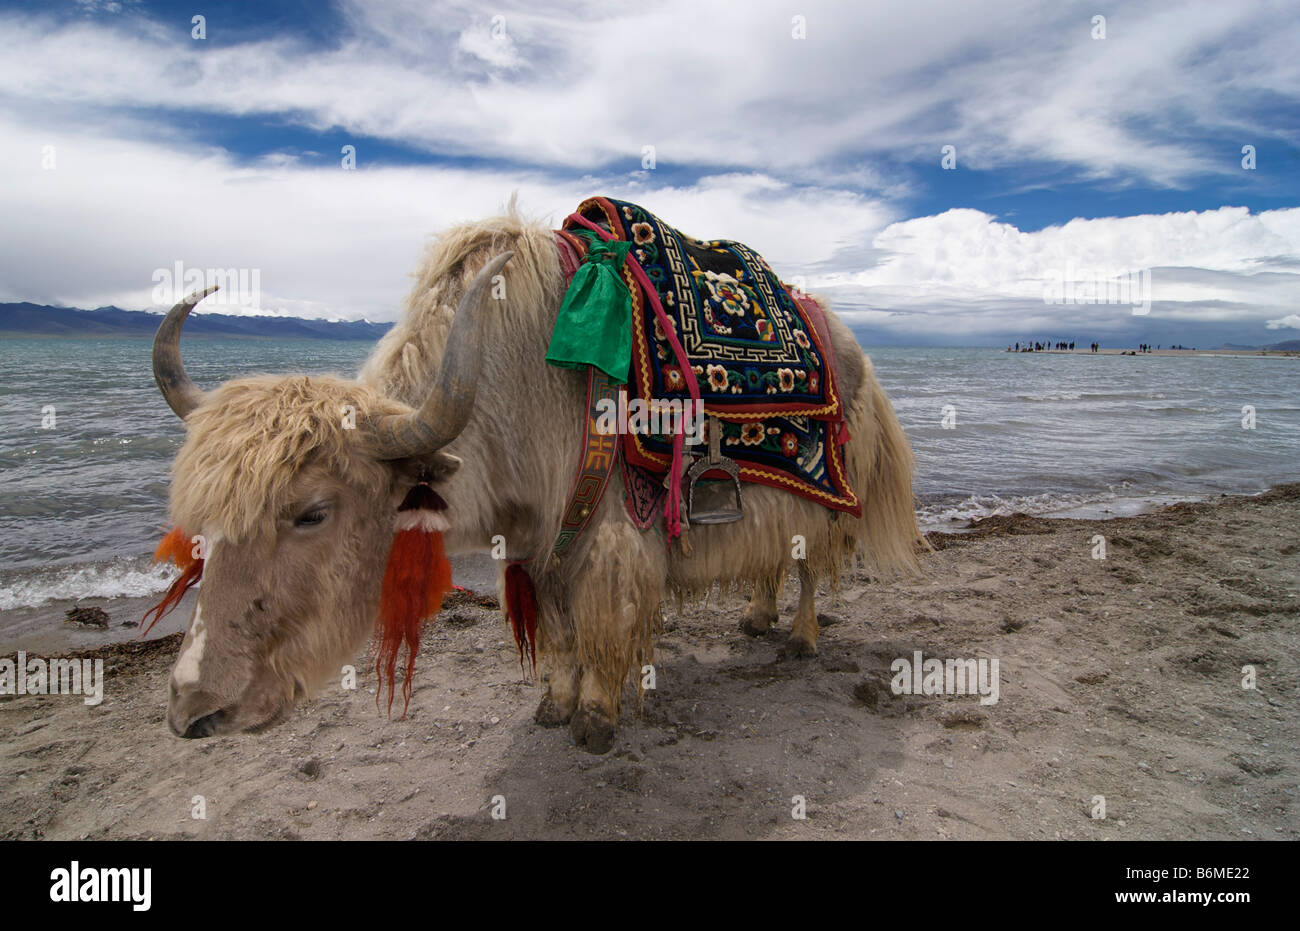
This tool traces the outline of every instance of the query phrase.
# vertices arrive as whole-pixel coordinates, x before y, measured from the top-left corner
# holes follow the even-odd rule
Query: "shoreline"
[[[1267,493],[1273,487],[1282,487],[1286,482],[1256,492],[1220,493],[1203,492],[1199,493],[1134,495],[1089,502],[1034,512],[1013,509],[1005,514],[990,514],[948,519],[918,520],[923,533],[963,534],[977,522],[1013,514],[1053,519],[1076,519],[1101,521],[1149,514],[1173,505],[1185,503],[1197,503],[1224,497],[1252,497]]]
[[[55,655],[63,651],[83,651],[123,643],[142,642],[139,622],[161,597],[161,592],[141,596],[85,597],[74,599],[52,599],[37,605],[8,609],[6,622],[0,629],[0,656],[13,654],[17,650]],[[920,522],[923,535],[962,536],[991,520],[1011,517],[1050,520],[1110,521],[1153,514],[1170,507],[1216,501],[1227,498],[1255,498],[1289,486],[1283,483],[1258,492],[1135,496],[1085,504],[1036,513],[1013,511],[1009,513]],[[497,566],[486,554],[464,554],[451,557],[454,583],[470,593],[495,597]],[[195,590],[188,591],[175,609],[151,628],[149,641],[185,630],[194,605]],[[65,622],[65,615],[71,608],[102,608],[110,618],[108,629],[102,630]]]
[[[94,649],[123,643],[146,642],[185,630],[193,610],[197,589],[190,589],[176,608],[155,624],[146,640],[141,639],[141,618],[162,598],[162,592],[141,596],[87,597],[76,599],[52,599],[39,605],[14,608],[5,612],[5,624],[0,629],[0,656],[11,655],[16,651],[57,654],[61,651]],[[489,556],[477,554],[451,557],[454,583],[475,593],[495,592],[496,568]],[[66,611],[77,608],[102,608],[109,617],[109,626],[103,630],[65,622]]]

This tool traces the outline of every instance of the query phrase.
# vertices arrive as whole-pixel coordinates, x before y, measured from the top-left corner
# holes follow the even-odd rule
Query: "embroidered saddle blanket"
[[[640,265],[683,349],[698,386],[706,415],[717,416],[722,430],[721,454],[738,462],[742,481],[761,483],[798,494],[827,507],[860,516],[861,508],[844,469],[842,445],[848,438],[822,308],[783,284],[762,257],[741,243],[723,240],[701,241],[685,235],[635,204],[597,196],[583,202],[574,213],[611,235],[612,240],[632,243],[629,258]],[[628,261],[620,271],[631,295],[632,353],[627,389],[630,398],[690,402],[689,391],[672,345]],[[672,435],[630,431],[623,436],[622,449],[628,487],[642,489],[633,499],[643,498],[649,485],[645,473],[659,477],[672,465]],[[570,217],[556,234],[581,260],[596,237],[588,227]],[[686,447],[694,455],[704,455],[707,445]]]

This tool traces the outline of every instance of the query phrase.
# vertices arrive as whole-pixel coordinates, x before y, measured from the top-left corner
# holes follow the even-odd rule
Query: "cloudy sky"
[[[764,253],[781,274],[829,296],[869,344],[993,345],[1019,338],[1250,345],[1300,338],[1300,17],[1290,1],[1121,2],[918,0],[852,3],[750,0],[578,3],[414,0],[217,2],[51,0],[0,5],[0,301],[154,309],[158,269],[255,269],[260,276],[259,313],[392,320],[427,237],[448,224],[497,212],[515,191],[525,212],[556,223],[586,196],[601,193],[636,201],[693,236],[741,239]],[[1144,316],[1127,303],[1096,303],[1107,282],[1132,282]]]

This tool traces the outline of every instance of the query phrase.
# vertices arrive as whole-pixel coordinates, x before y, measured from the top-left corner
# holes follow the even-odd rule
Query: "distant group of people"
[[[1008,346],[1006,351],[1011,352],[1071,351],[1075,349],[1075,341],[1018,341],[1012,346]],[[1141,343],[1136,351],[1125,351],[1125,355],[1135,355],[1139,353],[1153,353],[1153,348],[1150,344]],[[1094,353],[1099,352],[1101,343],[1094,341],[1089,346],[1089,352]],[[1173,345],[1170,349],[1184,350],[1189,348],[1181,345]],[[1155,350],[1161,349],[1161,345],[1156,345]]]
[[[1045,342],[1028,342],[1022,343],[1016,341],[1014,351],[1010,345],[1007,351],[1024,352],[1047,351],[1056,350],[1063,351],[1068,350],[1072,350],[1076,347],[1073,341],[1065,341]]]

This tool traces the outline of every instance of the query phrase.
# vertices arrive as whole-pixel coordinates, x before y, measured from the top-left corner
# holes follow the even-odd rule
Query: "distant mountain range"
[[[87,310],[24,303],[0,303],[0,337],[152,337],[163,318],[160,314],[109,307]],[[207,313],[196,313],[186,320],[184,331],[186,337],[262,338],[273,339],[376,340],[392,328],[393,324],[362,321],[333,322],[315,319],[263,316],[243,316]]]
[[[1290,352],[1300,351],[1300,340],[1289,340],[1282,342],[1265,346],[1251,346],[1239,345],[1228,343],[1216,348],[1228,350],[1266,350]]]
[[[152,337],[162,319],[160,314],[109,307],[87,310],[24,303],[0,303],[0,337]],[[364,321],[335,322],[304,318],[196,313],[187,320],[184,331],[186,337],[277,339],[378,340],[395,324]],[[924,345],[931,341],[877,333],[854,325],[850,326],[864,346],[883,345]],[[1269,345],[1218,344],[1218,349],[1249,350],[1300,351],[1300,340],[1290,340]],[[1014,341],[1011,337],[1002,338],[994,334],[984,336],[977,343],[1000,348]],[[1125,337],[1107,337],[1108,345],[1118,346],[1128,342]],[[1204,345],[1214,345],[1207,338]],[[1136,347],[1136,340],[1127,344]]]

